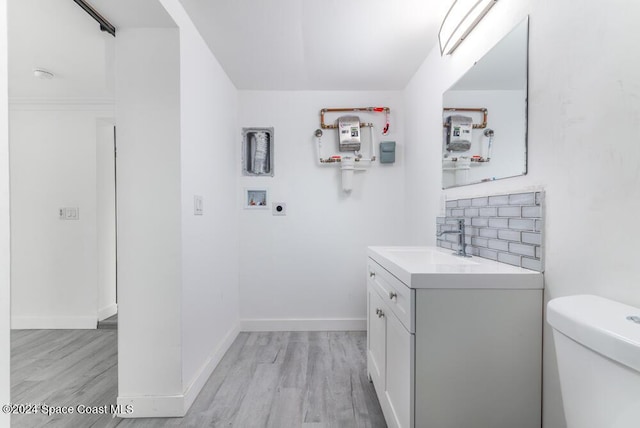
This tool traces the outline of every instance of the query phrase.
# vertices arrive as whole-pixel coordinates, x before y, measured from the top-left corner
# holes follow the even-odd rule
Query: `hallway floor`
[[[110,317],[98,322],[97,328],[100,329],[117,329],[118,316],[117,312],[116,314]]]
[[[20,415],[12,417],[12,427],[135,427],[139,428],[174,427],[275,427],[279,428],[386,427],[373,386],[367,379],[365,354],[366,332],[267,332],[263,333],[241,333],[205,385],[185,418],[133,419],[112,418],[108,415],[61,415],[49,417],[42,415]],[[82,404],[97,406],[115,404],[117,392],[117,351],[116,330],[14,330],[12,334],[12,402],[17,403],[43,403],[62,406]]]
[[[50,406],[73,406],[81,404],[89,406],[98,406],[106,404],[114,404],[117,391],[117,332],[113,330],[11,330],[11,399],[13,404],[46,404]],[[55,415],[48,417],[40,413],[35,414],[11,415],[11,428],[50,427],[105,427],[111,420],[111,415]]]

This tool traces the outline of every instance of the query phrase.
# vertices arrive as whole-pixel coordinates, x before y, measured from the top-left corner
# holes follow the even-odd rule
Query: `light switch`
[[[66,212],[65,214],[66,220],[78,220],[79,218],[79,208],[73,207],[68,207],[70,208],[66,208]]]
[[[202,216],[203,214],[203,197],[195,194],[194,199],[194,215]]]

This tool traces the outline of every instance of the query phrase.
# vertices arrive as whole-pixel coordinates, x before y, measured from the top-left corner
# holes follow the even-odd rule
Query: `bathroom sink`
[[[437,251],[433,248],[429,247],[389,247],[386,251],[394,257],[413,264],[434,265],[476,265],[475,259],[466,257],[454,256],[451,250],[446,250],[445,252]]]
[[[435,247],[415,247],[395,246],[383,247],[368,247],[368,256],[410,288],[468,288],[501,289],[509,288],[518,289],[543,289],[542,275],[538,272],[478,257],[465,258],[453,254],[452,250]]]

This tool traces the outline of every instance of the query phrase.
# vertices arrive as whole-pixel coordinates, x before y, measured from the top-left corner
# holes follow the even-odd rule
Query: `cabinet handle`
[[[397,299],[397,293],[395,292],[390,291],[389,294],[389,298],[392,300]]]
[[[385,316],[383,315],[385,315],[383,310],[379,308],[377,308],[376,311],[376,313],[380,319],[381,318]]]
[[[371,271],[370,273],[369,271],[369,276],[371,277],[375,277],[375,272]]]

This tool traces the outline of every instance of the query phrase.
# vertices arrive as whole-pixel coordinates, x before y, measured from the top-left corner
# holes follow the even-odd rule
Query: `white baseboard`
[[[243,319],[241,322],[241,331],[251,332],[260,331],[366,331],[366,319]]]
[[[199,371],[191,382],[187,387],[184,394],[184,409],[185,415],[208,380],[214,370],[218,365],[225,354],[237,337],[240,332],[240,328],[239,324],[236,324],[233,329],[229,331],[223,340],[207,359]]]
[[[103,308],[98,311],[98,321],[101,321],[110,317],[116,314],[117,312],[117,305],[118,304],[114,303]]]
[[[122,411],[117,416],[123,418],[137,418],[160,417],[182,417],[185,415],[184,404],[184,395],[177,395],[173,396],[155,396],[117,397],[117,404],[121,406]]]
[[[183,394],[172,396],[153,396],[117,397],[117,404],[121,406],[122,412],[116,416],[123,418],[173,417],[183,417],[187,412],[208,380],[210,376],[240,332],[239,325],[235,325],[227,334],[219,345],[210,355]],[[131,412],[127,412],[127,406],[132,410]]]
[[[11,316],[11,328],[14,329],[97,329],[97,319],[94,317],[31,317]]]

